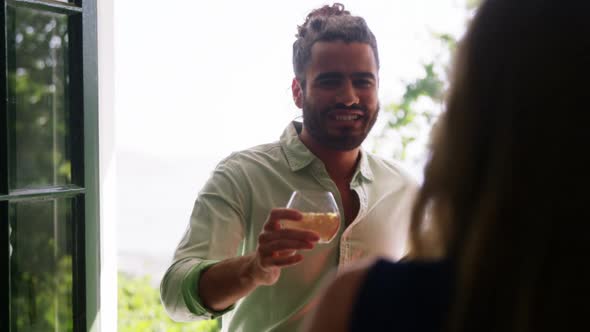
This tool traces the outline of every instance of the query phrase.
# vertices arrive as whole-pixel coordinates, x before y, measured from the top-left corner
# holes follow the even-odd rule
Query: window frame
[[[0,36],[0,100],[4,106],[0,116],[0,242],[0,269],[8,272],[0,275],[0,287],[10,290],[9,223],[9,203],[13,202],[70,197],[74,198],[73,212],[76,220],[71,231],[74,239],[73,259],[73,293],[72,303],[74,322],[74,331],[99,331],[100,257],[99,194],[98,95],[97,26],[97,0],[79,0],[69,3],[47,0],[3,0],[0,10],[0,25],[3,30]],[[68,15],[68,31],[69,35],[68,60],[70,83],[67,88],[67,105],[70,109],[70,141],[82,142],[81,151],[72,151],[72,185],[45,188],[10,191],[9,185],[10,167],[9,153],[10,136],[8,114],[8,90],[7,33],[6,18],[8,6],[31,9]],[[5,291],[0,298],[0,331],[10,331],[10,291]]]

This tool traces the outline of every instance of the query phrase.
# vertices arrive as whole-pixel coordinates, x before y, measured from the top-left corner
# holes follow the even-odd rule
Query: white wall
[[[117,199],[116,195],[117,173],[117,160],[115,150],[115,125],[114,102],[115,95],[114,72],[114,19],[113,0],[98,0],[97,4],[98,64],[99,86],[99,147],[100,169],[100,214],[101,218],[100,233],[101,262],[100,291],[100,331],[105,332],[117,331],[117,250],[116,246],[117,240],[116,223]]]

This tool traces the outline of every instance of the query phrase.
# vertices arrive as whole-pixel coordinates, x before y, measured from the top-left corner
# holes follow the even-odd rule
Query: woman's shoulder
[[[376,259],[367,259],[345,268],[329,281],[328,285],[324,290],[320,297],[319,303],[316,305],[314,314],[310,316],[307,326],[306,331],[312,332],[317,331],[330,331],[334,332],[343,331],[348,331],[349,322],[347,317],[350,317],[358,291],[367,273],[375,263]]]
[[[393,277],[397,276],[402,277],[409,275],[413,277],[425,277],[429,278],[432,277],[431,273],[440,274],[448,274],[451,268],[448,260],[407,260],[394,262],[386,259],[377,259],[370,265],[367,271],[373,271],[374,274],[379,277],[385,275],[388,277]],[[394,274],[393,276],[389,274]]]
[[[401,312],[395,308],[404,308],[409,305],[413,306],[422,301],[439,303],[438,299],[446,297],[446,289],[450,281],[445,277],[448,273],[448,263],[444,261],[418,261],[394,262],[384,259],[368,259],[343,269],[329,284],[322,295],[312,319],[311,328],[307,331],[349,331],[351,327],[366,324],[367,318],[376,322],[373,317],[392,317]],[[443,294],[438,294],[441,289]],[[432,303],[425,306],[432,306]]]
[[[414,261],[408,261],[394,262],[383,259],[378,259],[362,271],[362,281],[359,285],[357,300],[362,303],[365,297],[369,297],[373,301],[381,299],[389,304],[396,303],[389,298],[394,296],[398,299],[403,299],[420,301],[422,297],[426,297],[440,293],[446,293],[450,287],[452,277],[451,264],[446,260]]]
[[[347,301],[340,301],[340,303],[350,303],[354,300],[358,300],[359,292],[369,288],[373,288],[382,290],[392,288],[387,285],[410,291],[413,283],[418,288],[426,290],[430,288],[435,288],[441,285],[446,286],[450,283],[451,272],[450,263],[446,260],[440,260],[420,261],[416,260],[408,261],[393,261],[383,258],[373,258],[364,260],[345,268],[336,275],[325,291],[325,297],[330,299]]]
[[[350,323],[352,331],[370,330],[371,326],[393,326],[400,331],[410,330],[421,331],[428,331],[437,330],[447,312],[450,300],[453,281],[452,265],[447,261],[415,261],[393,262],[381,259],[374,262],[365,273],[356,291],[355,300],[352,310],[354,314]]]

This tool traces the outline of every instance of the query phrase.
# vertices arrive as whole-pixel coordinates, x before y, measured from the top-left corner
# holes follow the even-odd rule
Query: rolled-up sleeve
[[[244,254],[241,251],[244,235],[244,227],[249,205],[248,199],[250,190],[247,185],[238,163],[232,161],[231,156],[219,164],[199,194],[192,212],[189,225],[175,252],[173,262],[164,275],[160,285],[161,300],[169,316],[176,321],[191,321],[215,318],[232,309],[231,307],[221,312],[212,311],[205,307],[198,294],[198,282],[201,274],[214,264],[222,260]]]
[[[231,311],[235,306],[232,306],[222,311],[213,311],[204,306],[198,294],[198,284],[201,274],[210,267],[218,262],[217,260],[202,260],[189,258],[177,262],[172,265],[161,283],[161,297],[168,313],[175,321],[184,322],[193,321],[203,319],[213,319],[219,317],[225,313]]]

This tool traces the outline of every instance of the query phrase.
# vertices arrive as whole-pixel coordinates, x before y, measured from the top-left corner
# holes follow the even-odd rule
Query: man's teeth
[[[339,121],[350,121],[359,119],[359,116],[357,115],[339,115],[335,116],[335,119]]]

